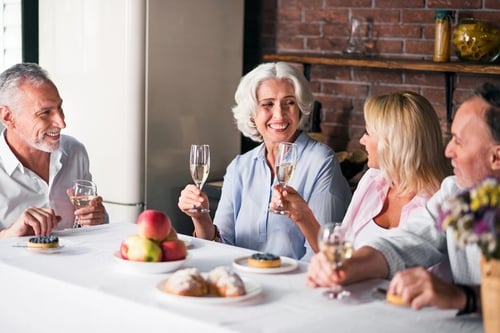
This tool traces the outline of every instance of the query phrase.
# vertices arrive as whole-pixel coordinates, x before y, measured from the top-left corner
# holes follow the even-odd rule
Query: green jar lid
[[[451,17],[451,11],[447,10],[436,10],[435,13],[435,17],[436,21],[438,19],[442,20],[445,19],[450,19]]]

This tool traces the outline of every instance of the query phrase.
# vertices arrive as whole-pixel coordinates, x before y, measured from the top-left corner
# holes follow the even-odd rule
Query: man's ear
[[[7,128],[11,127],[13,124],[13,116],[11,111],[8,106],[4,105],[0,105],[0,120],[3,125]]]
[[[500,171],[500,144],[499,144],[492,146],[491,155],[491,166],[493,170]]]

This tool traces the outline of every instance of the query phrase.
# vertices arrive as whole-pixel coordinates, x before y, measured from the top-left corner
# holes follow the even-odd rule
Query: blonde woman
[[[415,92],[396,92],[391,94],[369,97],[365,102],[364,111],[366,130],[360,140],[368,155],[368,169],[359,182],[342,223],[347,229],[347,233],[354,241],[354,247],[359,248],[371,239],[379,237],[391,229],[403,224],[414,211],[424,206],[426,202],[439,188],[441,181],[451,173],[450,165],[444,156],[444,146],[438,118],[434,109],[427,99]],[[316,223],[314,213],[300,196],[291,188],[283,196],[275,189],[271,206],[273,207],[281,201],[287,209],[291,211],[290,217],[298,224]]]

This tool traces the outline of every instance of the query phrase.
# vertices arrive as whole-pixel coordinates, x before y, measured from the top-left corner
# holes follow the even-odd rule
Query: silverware
[[[19,244],[13,244],[12,247],[16,247],[27,248],[28,246],[27,245]]]
[[[377,293],[379,293],[385,296],[387,293],[387,289],[385,288],[379,287],[375,287],[373,291]]]

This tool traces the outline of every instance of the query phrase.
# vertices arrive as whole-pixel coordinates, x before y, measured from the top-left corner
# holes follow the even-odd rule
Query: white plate
[[[43,254],[50,254],[59,253],[66,249],[65,248],[64,244],[63,244],[59,243],[61,244],[57,247],[55,248],[33,248],[27,247],[28,250],[31,251]]]
[[[248,256],[240,257],[233,260],[233,267],[241,271],[253,273],[270,274],[274,274],[287,272],[295,270],[298,266],[298,262],[296,260],[286,257],[281,256],[281,266],[279,267],[265,268],[261,268],[248,266]]]
[[[171,272],[177,269],[183,265],[186,261],[190,259],[190,255],[189,252],[185,259],[181,260],[174,261],[156,262],[145,262],[126,260],[121,258],[119,251],[116,251],[113,256],[118,264],[122,267],[131,271],[138,272],[138,273],[155,274]]]
[[[182,240],[185,244],[187,249],[192,247],[192,238],[189,237],[184,235],[179,234],[178,237],[178,239]]]
[[[204,297],[182,296],[168,293],[164,291],[163,285],[166,283],[167,279],[163,280],[156,285],[156,289],[160,297],[165,300],[174,302],[183,301],[191,303],[202,304],[227,304],[244,301],[262,293],[262,289],[261,285],[254,281],[243,277],[241,277],[245,286],[246,294],[242,296],[230,297],[226,297],[208,296]]]
[[[68,235],[84,233],[86,232],[97,231],[104,228],[108,228],[110,224],[101,224],[103,225],[89,226],[84,226],[80,228],[68,228],[60,230],[53,230],[53,234],[59,236],[68,236]]]
[[[52,254],[61,252],[66,249],[65,246],[67,244],[59,239],[59,245],[58,247],[48,248],[38,248],[28,247],[28,241],[19,242],[15,244],[12,245],[15,247],[21,247],[26,249],[30,251],[30,252],[34,252],[44,254]]]

